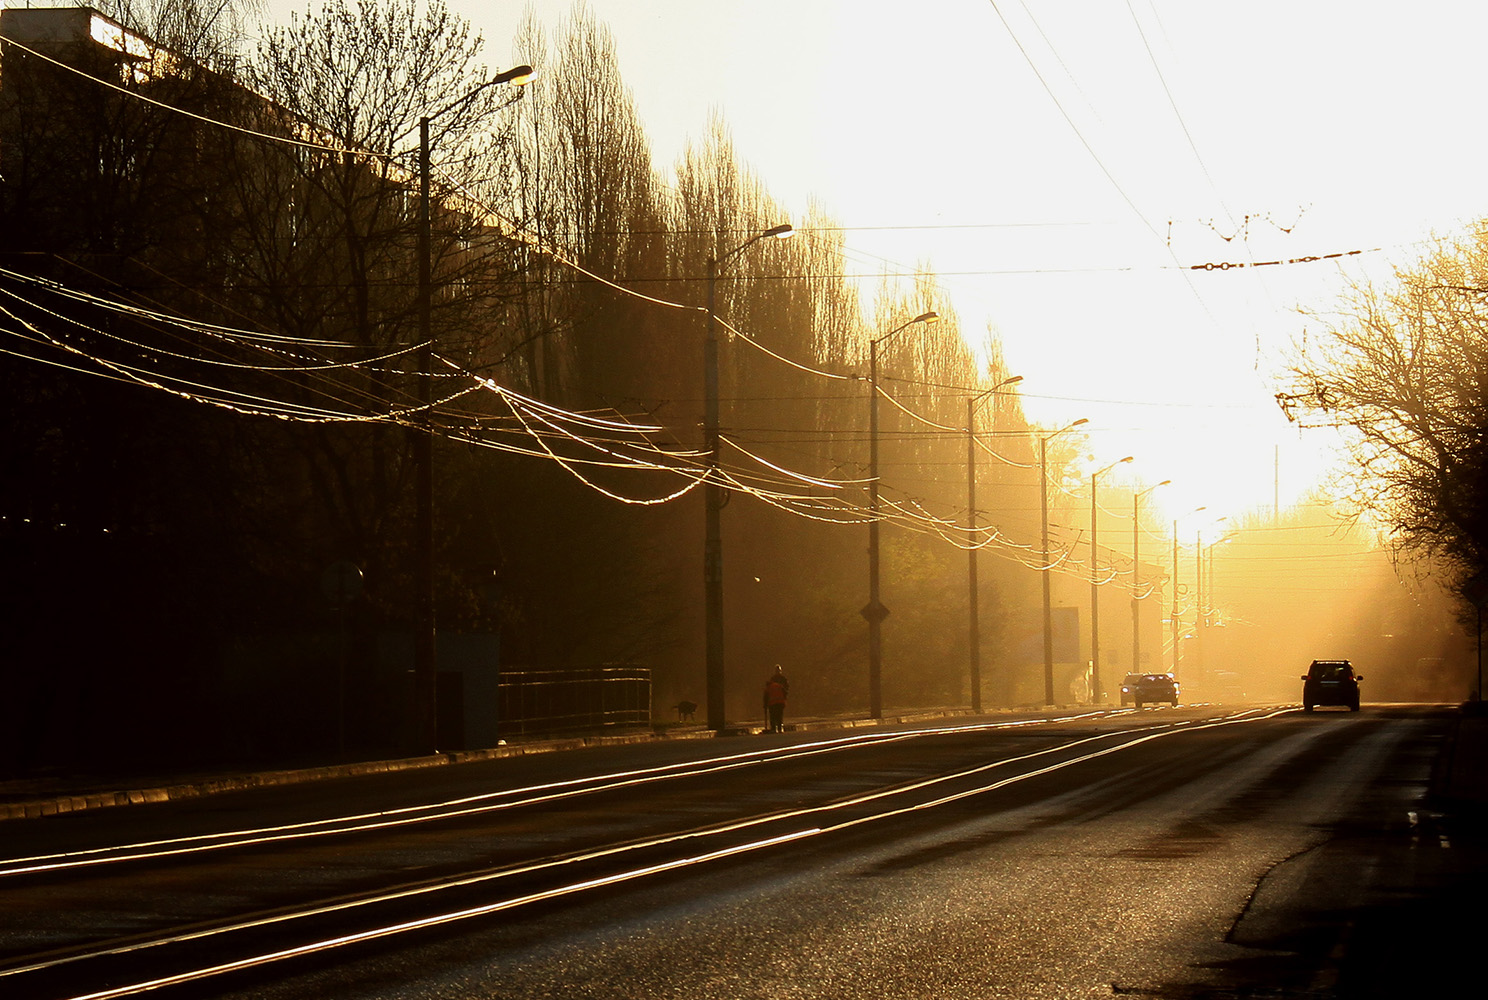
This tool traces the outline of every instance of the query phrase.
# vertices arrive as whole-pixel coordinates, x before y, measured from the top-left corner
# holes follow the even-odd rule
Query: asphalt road
[[[595,750],[187,803],[26,822],[25,845],[8,836],[0,880],[0,960],[35,971],[0,975],[0,996],[83,996],[217,963],[242,962],[240,969],[159,992],[170,995],[272,998],[795,997],[1365,997],[1457,992],[1472,959],[1485,866],[1479,831],[1428,809],[1426,786],[1449,721],[1445,710],[1393,707],[1350,712],[1236,712],[1194,707],[1106,715],[838,744],[820,733]],[[380,815],[361,829],[214,847],[83,865],[81,851],[175,835],[310,822],[353,810]],[[47,966],[52,957],[194,929],[198,941]],[[267,930],[217,935],[226,927],[313,902],[328,911]],[[425,802],[459,800],[458,815],[383,826]],[[14,858],[66,852],[68,858],[17,865]],[[249,958],[299,948],[291,959],[260,963]],[[582,791],[566,782],[602,776],[604,784]],[[328,902],[369,899],[352,913]],[[426,898],[407,895],[410,886],[437,886]]]

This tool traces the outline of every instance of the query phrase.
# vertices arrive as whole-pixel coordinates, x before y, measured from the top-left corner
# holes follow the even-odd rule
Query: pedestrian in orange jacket
[[[789,683],[781,667],[777,663],[774,675],[764,684],[763,703],[767,714],[769,731],[775,733],[783,733],[783,717],[789,690]]]

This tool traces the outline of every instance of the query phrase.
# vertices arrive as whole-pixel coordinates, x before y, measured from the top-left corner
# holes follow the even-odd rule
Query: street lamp
[[[1172,548],[1173,572],[1172,580],[1173,588],[1170,622],[1172,637],[1172,673],[1176,679],[1179,672],[1180,633],[1180,611],[1178,603],[1179,590],[1178,543],[1178,523],[1195,514],[1207,510],[1207,506],[1200,506],[1180,517],[1173,520]]]
[[[1139,543],[1140,534],[1139,503],[1142,498],[1159,488],[1171,484],[1171,480],[1165,480],[1133,495],[1133,565],[1132,588],[1132,624],[1133,632],[1132,653],[1132,672],[1141,672],[1140,653],[1140,609],[1141,605]]]
[[[1202,527],[1196,531],[1196,541],[1195,564],[1196,568],[1195,601],[1195,665],[1200,680],[1205,679],[1204,640],[1207,623],[1207,613],[1204,603],[1204,566],[1205,562],[1202,538]],[[1228,516],[1221,516],[1212,523],[1217,523],[1228,520]],[[1213,542],[1210,546],[1212,556]]]
[[[869,482],[870,517],[869,522],[869,602],[860,612],[869,624],[869,696],[870,718],[882,719],[881,664],[881,624],[889,612],[880,601],[879,578],[879,517],[877,352],[878,345],[914,324],[936,322],[940,318],[935,311],[927,311],[904,323],[870,342],[870,459]]]
[[[419,118],[419,195],[417,229],[419,346],[415,356],[418,370],[422,375],[419,396],[422,426],[410,426],[412,459],[415,467],[415,501],[416,601],[418,620],[414,654],[414,668],[419,712],[418,728],[422,750],[437,752],[437,662],[434,566],[432,363],[433,338],[431,316],[432,282],[430,203],[430,146],[429,127],[432,120],[471,101],[478,94],[489,87],[505,83],[526,84],[534,76],[531,66],[523,65],[504,71],[428,115]]]
[[[981,710],[980,637],[979,623],[978,558],[975,462],[975,415],[978,405],[1000,389],[1022,382],[1023,376],[1012,376],[967,399],[967,422],[968,544],[969,625],[970,675],[972,710],[978,714]]]
[[[1086,418],[1081,418],[1056,431],[1040,438],[1040,482],[1042,537],[1042,565],[1043,637],[1045,705],[1054,706],[1052,613],[1051,604],[1051,567],[1050,563],[1047,500],[1047,442],[1073,428],[1089,423]]]
[[[1090,536],[1091,558],[1091,616],[1092,650],[1091,669],[1092,700],[1094,704],[1104,704],[1104,693],[1100,677],[1099,616],[1098,608],[1099,594],[1097,534],[1097,486],[1098,478],[1118,465],[1133,462],[1134,456],[1127,456],[1091,474],[1091,523]]]
[[[707,726],[716,731],[725,728],[725,692],[722,547],[720,514],[726,499],[718,476],[719,456],[718,342],[715,308],[715,291],[719,268],[757,242],[768,237],[787,238],[794,234],[793,226],[782,224],[761,231],[720,257],[710,256],[707,261],[707,331],[704,348],[705,385],[704,448],[706,453],[704,577],[705,593],[705,672],[707,695]]]

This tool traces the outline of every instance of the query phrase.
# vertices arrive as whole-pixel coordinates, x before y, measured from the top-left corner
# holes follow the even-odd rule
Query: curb
[[[598,747],[684,739],[709,739],[763,734],[764,723],[728,726],[716,732],[703,728],[672,728],[625,734],[584,736],[503,744],[496,747],[400,759],[230,774],[142,788],[57,795],[0,804],[0,821],[30,819],[107,808],[185,800],[241,790],[297,784],[313,781],[406,771],[471,762]],[[807,719],[786,725],[787,732],[884,726],[972,714],[969,710],[952,709],[912,713],[879,720],[859,718]]]
[[[618,745],[666,739],[713,737],[712,732],[667,734],[654,733],[580,737],[510,744],[480,750],[452,752],[419,757],[223,775],[191,781],[141,788],[52,796],[0,804],[0,821],[50,816],[93,809],[173,801],[256,788],[298,784],[313,781],[406,771],[478,761],[607,745]]]
[[[1432,798],[1442,807],[1459,811],[1488,812],[1488,717],[1477,704],[1464,705],[1448,736],[1444,747],[1434,763],[1430,789]]]

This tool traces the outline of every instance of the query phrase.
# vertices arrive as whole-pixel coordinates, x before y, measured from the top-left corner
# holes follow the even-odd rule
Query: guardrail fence
[[[502,669],[498,691],[499,729],[504,737],[555,733],[623,726],[649,726],[651,722],[651,669],[631,664],[606,664],[597,667],[564,669]]]

